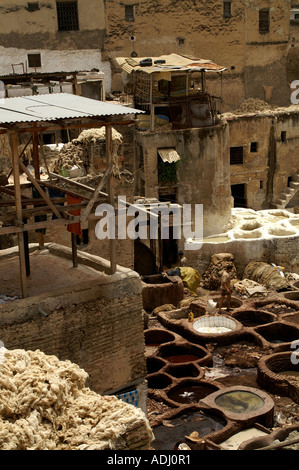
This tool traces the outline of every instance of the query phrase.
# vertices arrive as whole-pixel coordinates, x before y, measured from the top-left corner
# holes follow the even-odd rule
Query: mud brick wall
[[[98,281],[57,293],[51,297],[44,295],[16,301],[9,304],[2,304],[0,310],[0,338],[7,349],[40,350],[49,355],[56,355],[59,359],[72,361],[87,371],[90,376],[87,383],[90,388],[98,393],[112,393],[131,384],[141,383],[147,373],[144,356],[144,345],[142,312],[141,282],[139,276],[127,269],[127,273],[118,273],[112,276],[104,276],[102,281]]]

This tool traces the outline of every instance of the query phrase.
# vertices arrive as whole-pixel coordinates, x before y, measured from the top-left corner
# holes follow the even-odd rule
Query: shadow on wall
[[[150,275],[159,273],[157,268],[155,256],[149,248],[138,239],[134,243],[134,270],[141,275]]]

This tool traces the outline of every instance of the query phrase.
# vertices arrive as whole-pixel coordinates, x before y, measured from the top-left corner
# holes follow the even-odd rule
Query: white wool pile
[[[62,362],[55,356],[48,356],[38,350],[34,351],[17,350],[5,351],[4,357],[0,364],[0,450],[46,450],[105,449],[134,449],[147,448],[153,439],[152,431],[143,412],[139,409],[118,399],[114,396],[101,396],[84,386],[88,375],[83,369],[67,360]]]

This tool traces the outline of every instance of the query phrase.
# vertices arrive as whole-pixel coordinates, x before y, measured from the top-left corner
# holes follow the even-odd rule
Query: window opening
[[[125,5],[125,20],[128,21],[134,21],[134,6],[132,5]]]
[[[243,147],[241,146],[239,147],[231,147],[230,150],[230,164],[232,165],[243,164]]]
[[[259,32],[262,33],[268,33],[270,28],[269,29],[270,23],[270,19],[269,10],[267,9],[262,9],[264,10],[259,10]]]
[[[78,10],[77,1],[65,2],[56,2],[57,10],[58,30],[61,31],[79,30]]]
[[[232,16],[232,3],[229,1],[224,1],[223,4],[223,16],[226,18],[228,18]]]
[[[33,54],[27,54],[28,62],[28,67],[33,68],[40,68],[41,66],[41,54],[39,53],[35,53]]]

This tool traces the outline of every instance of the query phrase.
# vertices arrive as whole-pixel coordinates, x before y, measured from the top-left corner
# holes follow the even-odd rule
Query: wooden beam
[[[16,217],[19,222],[23,222],[22,215],[21,192],[20,183],[19,166],[18,143],[18,135],[15,133],[11,135],[11,142],[13,170],[14,181],[15,197]],[[18,234],[19,259],[21,287],[22,297],[24,298],[28,297],[27,281],[26,270],[26,258],[23,229],[19,228],[20,232]],[[18,229],[16,226],[16,230]]]
[[[96,188],[90,200],[89,201],[87,206],[80,219],[81,221],[82,222],[87,220],[94,205],[98,196],[100,193],[102,188],[106,186],[106,185],[109,181],[113,170],[113,163],[110,163],[102,179],[99,184]]]
[[[65,226],[71,223],[75,223],[80,222],[80,216],[74,216],[76,217],[69,216],[72,218],[68,219],[62,218],[54,220],[50,220],[25,224],[23,228],[18,227],[14,226],[8,226],[0,227],[0,235],[14,234],[18,234],[27,231],[34,231],[38,229],[49,228],[56,226]]]
[[[109,166],[113,164],[112,141],[112,130],[111,126],[107,126],[105,130],[106,134],[106,153],[107,159]],[[116,270],[116,239],[109,239],[110,249],[110,274],[114,274]],[[110,174],[108,181],[108,202],[114,207],[115,204],[114,199],[114,194],[113,181]]]
[[[33,185],[37,190],[45,201],[47,205],[51,208],[55,215],[59,218],[61,218],[61,216],[59,212],[53,204],[46,194],[42,189],[35,179],[27,169],[24,164],[20,161],[19,164],[21,168]]]

